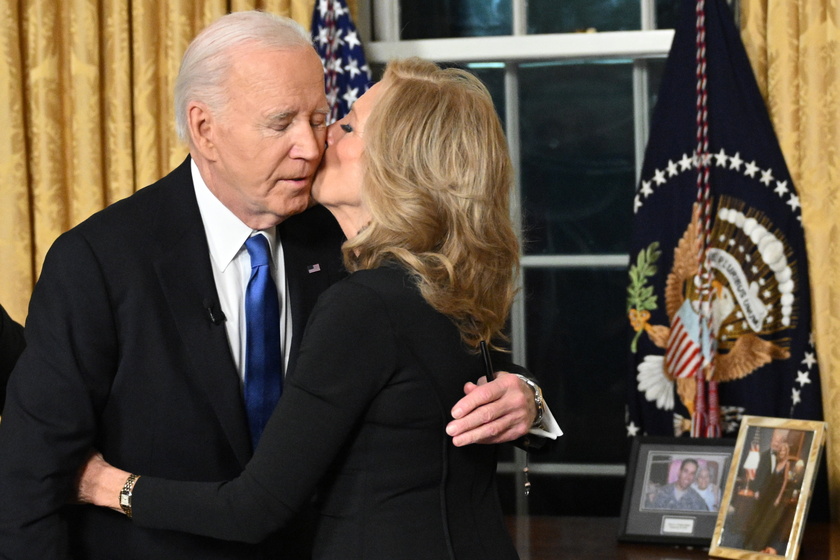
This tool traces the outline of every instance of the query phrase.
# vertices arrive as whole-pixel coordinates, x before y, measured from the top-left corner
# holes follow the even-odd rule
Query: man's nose
[[[301,126],[301,130],[297,132],[294,145],[292,149],[292,157],[310,160],[316,160],[320,158],[323,152],[324,146],[324,129],[308,126]]]

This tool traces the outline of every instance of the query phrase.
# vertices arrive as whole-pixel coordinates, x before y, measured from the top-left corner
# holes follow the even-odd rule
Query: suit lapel
[[[240,387],[240,381],[231,355],[223,321],[214,324],[207,307],[218,307],[218,296],[212,272],[208,247],[192,184],[188,160],[167,177],[173,184],[168,188],[174,198],[162,205],[157,220],[158,246],[162,250],[155,264],[160,284],[193,368],[184,373],[193,378],[195,384],[203,389],[204,396],[215,412],[236,456],[244,467],[251,454],[250,439]]]
[[[278,237],[283,245],[285,270],[289,289],[292,318],[293,337],[289,357],[288,373],[294,370],[301,341],[308,318],[320,294],[331,285],[346,275],[340,256],[340,245],[344,240],[344,236],[331,214],[322,207],[316,206],[299,215],[291,217],[277,227]]]
[[[289,355],[289,364],[286,374],[294,370],[303,333],[309,316],[319,295],[330,286],[332,280],[328,272],[322,268],[317,256],[299,250],[300,246],[290,245],[284,242],[284,260],[292,314],[292,344]]]

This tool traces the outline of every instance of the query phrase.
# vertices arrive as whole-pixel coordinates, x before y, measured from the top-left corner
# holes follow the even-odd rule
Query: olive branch
[[[627,309],[631,324],[636,332],[631,344],[631,350],[634,354],[637,350],[637,342],[642,333],[650,315],[649,311],[657,309],[657,297],[654,293],[653,286],[648,283],[648,279],[656,274],[657,268],[655,264],[661,254],[658,242],[653,242],[647,248],[640,251],[635,264],[630,266],[629,271],[630,283],[628,287]]]

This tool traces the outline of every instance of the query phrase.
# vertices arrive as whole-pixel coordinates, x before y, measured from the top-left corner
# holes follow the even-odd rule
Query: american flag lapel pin
[[[317,263],[310,265],[307,268],[309,274],[313,273],[318,272],[322,269],[320,269],[320,265]]]

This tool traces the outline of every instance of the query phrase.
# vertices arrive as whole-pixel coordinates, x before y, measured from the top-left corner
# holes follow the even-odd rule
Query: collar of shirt
[[[191,171],[197,200],[212,261],[219,272],[224,272],[243,248],[244,243],[255,231],[246,225],[225,206],[210,190],[202,178],[195,162],[191,159]],[[271,228],[262,232],[268,238],[271,254],[275,255],[275,228]]]
[[[191,160],[191,170],[195,193],[209,249],[220,306],[226,317],[225,326],[232,357],[241,377],[244,377],[244,357],[245,348],[244,331],[244,292],[250,273],[250,261],[243,243],[252,235],[262,234],[267,237],[273,258],[273,272],[278,289],[281,306],[282,352],[287,365],[289,357],[287,351],[291,344],[292,333],[288,297],[288,288],[285,278],[282,246],[276,238],[276,227],[258,232],[247,226],[216,198],[202,178],[195,162]]]

